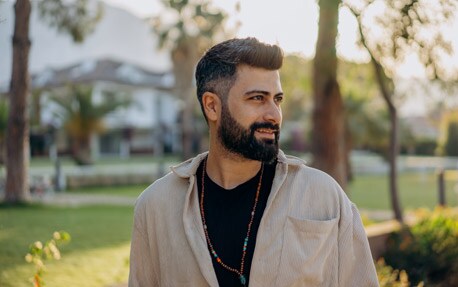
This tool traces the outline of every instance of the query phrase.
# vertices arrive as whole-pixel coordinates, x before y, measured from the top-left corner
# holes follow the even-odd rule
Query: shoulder
[[[178,176],[172,172],[170,172],[163,177],[158,179],[145,189],[140,195],[137,199],[135,206],[135,213],[144,212],[147,210],[151,211],[156,210],[163,208],[165,204],[176,202],[176,197],[185,197],[186,191],[189,185],[189,178],[182,178]]]
[[[300,182],[309,187],[325,189],[335,190],[339,192],[342,190],[339,184],[328,174],[322,171],[307,165],[306,161],[300,158],[293,156],[285,155],[285,159],[284,163],[288,164],[287,165],[288,171],[288,176],[293,177],[295,180]]]

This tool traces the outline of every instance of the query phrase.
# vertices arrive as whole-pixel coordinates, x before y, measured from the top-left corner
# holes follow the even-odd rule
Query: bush
[[[432,212],[423,209],[418,212],[419,220],[413,227],[405,229],[393,234],[388,241],[388,250],[384,256],[387,263],[394,268],[406,270],[412,283],[417,284],[421,281],[425,282],[425,286],[458,286],[458,214],[457,210],[439,208]]]
[[[447,137],[444,148],[445,150],[446,155],[451,156],[458,156],[458,123],[457,121],[453,121],[449,123],[447,130]]]
[[[380,287],[408,287],[410,286],[408,277],[407,273],[403,270],[400,271],[396,269],[394,269],[390,266],[386,265],[386,264],[383,258],[378,260],[376,264],[377,275]],[[419,287],[424,285],[420,284]]]
[[[437,148],[437,143],[435,139],[420,139],[415,142],[415,154],[420,155],[431,155],[429,156],[435,155],[435,151]]]

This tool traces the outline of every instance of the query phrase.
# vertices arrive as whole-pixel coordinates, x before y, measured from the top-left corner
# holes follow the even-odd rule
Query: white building
[[[126,157],[129,153],[158,151],[158,147],[164,143],[166,150],[178,151],[181,140],[177,140],[179,131],[176,127],[180,102],[171,95],[173,79],[170,73],[171,63],[167,51],[158,51],[158,40],[148,22],[122,9],[110,6],[103,1],[103,16],[92,34],[88,35],[83,43],[75,44],[68,34],[59,33],[55,27],[50,27],[39,15],[36,1],[32,1],[32,10],[30,22],[30,38],[32,43],[29,59],[29,69],[32,76],[32,89],[44,89],[40,102],[40,125],[56,124],[56,119],[53,115],[53,104],[49,102],[49,91],[61,89],[69,84],[84,84],[93,86],[93,101],[103,101],[113,95],[121,95],[131,98],[132,104],[129,108],[120,110],[105,119],[105,124],[108,128],[107,132],[93,139],[92,144],[93,156],[108,154],[119,154]],[[7,92],[10,84],[12,61],[12,38],[14,26],[14,1],[1,1],[0,6],[0,92]],[[32,128],[31,143],[45,141],[42,135],[35,136]],[[66,139],[62,137],[60,150],[68,149],[65,145]],[[100,1],[89,1],[94,9]]]
[[[170,93],[173,86],[173,76],[169,73],[155,73],[131,64],[105,59],[103,60],[88,60],[60,69],[47,69],[40,73],[32,75],[32,90],[40,92],[39,103],[33,105],[32,112],[36,114],[39,110],[39,123],[41,127],[53,126],[58,128],[60,137],[58,141],[58,151],[63,152],[69,152],[70,147],[64,132],[62,119],[56,116],[59,109],[58,105],[52,101],[50,94],[61,94],[70,85],[82,85],[92,87],[92,102],[99,103],[111,100],[115,97],[121,99],[128,99],[130,103],[128,106],[119,108],[104,119],[105,132],[92,138],[91,147],[93,158],[103,155],[118,155],[126,157],[133,153],[160,153],[164,151],[177,151],[179,140],[178,118],[181,102]]]
[[[59,69],[89,59],[111,59],[121,62],[131,63],[152,71],[166,72],[171,70],[171,62],[167,51],[159,51],[157,47],[158,40],[148,22],[122,9],[111,6],[103,2],[103,16],[93,32],[86,37],[83,43],[75,44],[69,35],[58,32],[56,28],[50,27],[44,19],[40,18],[37,7],[38,1],[31,1],[32,7],[29,36],[32,44],[29,59],[29,69],[31,74],[40,73],[45,69],[50,68]],[[9,86],[12,63],[12,38],[14,27],[14,1],[0,1],[0,86],[4,89]],[[93,4],[99,1],[88,1]]]

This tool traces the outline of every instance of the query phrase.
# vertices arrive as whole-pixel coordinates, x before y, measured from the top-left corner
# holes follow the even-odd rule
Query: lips
[[[258,128],[260,129],[256,129],[256,133],[262,138],[272,140],[274,140],[278,131],[279,130],[263,128]]]
[[[261,133],[265,133],[272,134],[278,131],[276,130],[261,128],[259,129],[256,130],[256,131]]]

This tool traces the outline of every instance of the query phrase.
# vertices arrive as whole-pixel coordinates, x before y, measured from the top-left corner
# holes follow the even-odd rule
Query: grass
[[[51,238],[53,231],[62,230],[69,232],[72,237],[72,241],[62,248],[62,260],[58,262],[50,262],[44,278],[48,286],[105,286],[127,280],[128,268],[126,262],[128,260],[133,211],[132,207],[97,206],[73,208],[67,208],[36,206],[19,207],[0,207],[0,286],[7,287],[14,287],[31,286],[29,279],[33,274],[35,268],[30,264],[25,263],[24,257],[30,244],[37,240],[45,241]]]
[[[140,163],[149,163],[159,162],[160,159],[164,162],[179,162],[178,156],[174,155],[166,155],[161,159],[151,154],[147,154],[145,155],[133,155],[128,159],[123,159],[118,156],[114,156],[110,157],[108,156],[102,157],[96,160],[94,164],[97,166],[118,165],[134,165]],[[30,163],[30,167],[54,167],[54,162],[48,157],[32,157]],[[76,166],[75,161],[69,156],[63,156],[59,158],[62,166]]]
[[[434,208],[438,201],[437,186],[437,181],[435,173],[430,172],[428,173],[403,173],[399,175],[399,191],[401,203],[404,209],[412,209],[422,207]],[[353,202],[360,208],[372,210],[391,210],[388,183],[388,178],[384,175],[357,175],[354,181],[350,183],[347,189]],[[107,187],[97,187],[76,189],[68,192],[82,193],[105,194],[109,194],[132,197],[137,197],[149,184],[141,184],[141,185]],[[446,182],[446,194],[447,204],[454,206],[458,206],[458,180],[452,178]]]
[[[140,184],[136,185],[125,185],[109,187],[106,186],[102,187],[88,187],[76,189],[72,189],[69,193],[76,193],[97,194],[101,194],[121,196],[134,197],[138,197],[143,190],[147,188],[149,184]]]
[[[432,172],[428,173],[404,173],[399,175],[399,192],[401,204],[404,209],[413,209],[421,207],[427,207],[431,209],[435,207],[438,203],[437,182],[436,175]],[[351,199],[359,208],[381,210],[387,210],[391,209],[388,185],[388,178],[383,175],[360,175],[349,185],[348,189]],[[446,181],[446,196],[447,204],[451,206],[458,206],[458,181],[453,179]]]
[[[62,248],[62,260],[48,263],[48,272],[43,276],[48,286],[86,286],[90,287],[109,286],[117,283],[127,281],[129,248],[133,211],[132,207],[112,206],[98,206],[71,208],[63,208],[48,206],[31,205],[20,207],[0,207],[0,287],[20,287],[31,286],[29,279],[34,271],[34,267],[30,264],[25,263],[24,257],[30,244],[37,240],[45,241],[49,239],[55,230],[64,230],[70,233],[72,237],[72,242]],[[401,202],[405,209],[411,209],[419,207],[426,207],[433,208],[437,201],[437,187],[435,173],[404,173],[399,175],[399,182]],[[361,209],[384,210],[390,210],[387,177],[382,175],[359,175],[349,187],[351,198]],[[108,194],[136,197],[148,186],[144,185],[87,188],[68,191],[81,193]],[[458,194],[455,192],[458,180],[453,178],[446,182],[448,205],[458,206]]]

